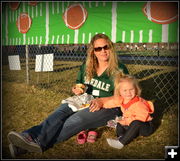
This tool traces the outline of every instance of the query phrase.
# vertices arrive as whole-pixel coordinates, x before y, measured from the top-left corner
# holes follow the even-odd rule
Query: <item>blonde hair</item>
[[[110,55],[108,63],[108,66],[106,71],[107,71],[108,76],[110,76],[114,74],[114,72],[118,70],[118,61],[117,54],[115,52],[114,45],[112,41],[111,41],[107,35],[103,34],[99,33],[101,34],[97,34],[93,37],[92,38],[87,51],[86,68],[86,77],[88,81],[90,81],[96,73],[96,71],[98,67],[98,61],[94,53],[94,42],[99,39],[103,39],[107,41],[108,46],[110,50]]]
[[[132,82],[135,88],[136,95],[139,96],[141,95],[141,88],[140,88],[138,80],[133,76],[131,75],[122,75],[121,73],[117,73],[114,80],[115,89],[114,91],[114,95],[119,96],[120,96],[120,90],[121,82]]]

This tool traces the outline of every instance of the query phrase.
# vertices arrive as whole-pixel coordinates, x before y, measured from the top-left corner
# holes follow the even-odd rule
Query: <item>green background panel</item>
[[[49,28],[48,44],[56,44],[67,43],[67,36],[69,36],[69,43],[74,45],[75,39],[75,33],[78,33],[78,39],[77,43],[82,43],[83,35],[84,33],[85,37],[84,43],[89,43],[89,34],[91,34],[91,38],[95,33],[101,33],[103,32],[112,38],[112,9],[113,3],[117,5],[116,11],[117,17],[116,21],[117,23],[115,30],[116,32],[116,42],[122,41],[122,32],[125,31],[126,32],[125,41],[123,42],[129,43],[131,39],[131,30],[135,31],[134,32],[134,43],[139,43],[139,31],[143,29],[142,43],[149,43],[149,30],[153,30],[152,38],[152,42],[162,42],[162,25],[149,21],[147,17],[143,14],[142,9],[145,3],[146,2],[76,2],[82,4],[86,9],[88,13],[88,17],[86,21],[80,29],[77,31],[67,28],[62,18],[63,13],[68,6],[74,2],[40,2],[34,7],[29,5],[28,2],[20,2],[20,6],[16,11],[12,11],[9,7],[7,1],[2,9],[2,22],[3,20],[2,29],[3,33],[2,34],[3,45],[16,45],[23,44],[24,40],[23,34],[19,33],[19,32],[16,26],[16,20],[12,21],[12,15],[15,20],[20,13],[24,11],[29,13],[29,15],[32,19],[32,24],[30,29],[25,35],[27,45],[29,37],[30,41],[31,39],[30,44],[46,44],[46,17],[48,13],[49,17],[49,23],[48,30]],[[178,23],[177,21],[169,25],[168,32],[168,42],[177,42],[178,27]],[[6,28],[6,13],[8,13],[8,28]],[[18,40],[17,44],[13,44],[13,38],[16,43],[16,38]],[[49,7],[49,12],[47,13],[47,4]],[[6,41],[6,34],[8,37],[8,44]],[[62,36],[64,36],[64,40],[62,43]],[[59,35],[59,43],[57,41]],[[54,7],[54,14],[53,11],[53,5]],[[39,40],[36,42],[36,38]],[[40,42],[40,38],[43,40]],[[42,16],[39,14],[42,13]],[[34,41],[31,40],[34,39]]]
[[[169,25],[169,33],[173,33],[174,34],[169,34],[168,36],[169,42],[173,42],[178,41],[178,22],[177,21]]]
[[[111,8],[112,4],[111,3],[107,3],[106,6],[102,6],[102,2],[97,8],[95,5],[95,1],[94,3],[90,5],[92,6],[90,9],[88,3],[85,4],[88,13],[88,17],[85,23],[79,30],[80,35],[82,35],[84,32],[86,35],[86,37],[88,37],[85,42],[86,43],[88,43],[89,35],[90,32],[92,36],[97,32],[98,33],[106,32],[105,33],[109,36],[111,36],[111,26],[112,28],[111,20],[112,16],[111,12]],[[80,36],[79,39],[79,43],[83,42],[82,41],[82,36]],[[101,7],[101,11],[100,9]]]
[[[118,27],[117,27],[119,32],[117,33],[117,37],[121,39],[116,41],[122,41],[122,31],[126,31],[126,37],[125,42],[130,42],[130,31],[133,30],[134,32],[134,42],[139,42],[139,31],[142,30],[143,30],[143,42],[148,42],[149,36],[149,30],[153,29],[153,42],[160,42],[161,40],[161,34],[162,26],[158,24],[152,22],[148,20],[144,14],[143,15],[142,9],[145,3],[145,2],[131,2],[126,3],[120,2],[122,3],[118,3],[118,9],[117,16],[118,14],[117,23]]]

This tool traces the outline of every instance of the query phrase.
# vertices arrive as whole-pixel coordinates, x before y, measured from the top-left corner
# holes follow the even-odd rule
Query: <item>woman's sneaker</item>
[[[42,152],[42,150],[38,142],[33,139],[28,133],[18,133],[16,132],[12,131],[8,134],[8,138],[9,142],[15,146],[19,147],[26,150],[30,152]]]
[[[16,156],[20,156],[19,155],[27,153],[28,151],[24,149],[18,147],[10,143],[9,146],[10,153],[12,158],[16,158]]]

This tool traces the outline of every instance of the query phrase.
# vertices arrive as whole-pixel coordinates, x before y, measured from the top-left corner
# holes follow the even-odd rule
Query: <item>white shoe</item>
[[[121,149],[125,146],[119,141],[120,140],[108,138],[106,139],[109,145],[114,148]]]
[[[14,146],[14,145],[10,143],[9,146],[10,153],[12,158],[16,158],[17,155],[18,157],[18,155],[27,153],[27,150],[25,150],[16,146]]]

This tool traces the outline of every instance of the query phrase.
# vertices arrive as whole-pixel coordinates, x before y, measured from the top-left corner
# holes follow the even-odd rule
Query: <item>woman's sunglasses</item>
[[[108,45],[103,46],[105,47],[98,47],[94,48],[94,51],[99,52],[103,49],[106,50],[110,49],[109,48]]]

